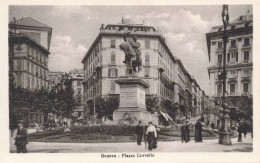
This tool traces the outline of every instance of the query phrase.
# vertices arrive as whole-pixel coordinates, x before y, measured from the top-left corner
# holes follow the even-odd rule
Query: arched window
[[[114,52],[112,52],[111,57],[111,65],[116,65],[116,56]]]

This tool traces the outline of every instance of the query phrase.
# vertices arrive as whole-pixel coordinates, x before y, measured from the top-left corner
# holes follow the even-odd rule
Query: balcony
[[[238,50],[237,46],[231,46],[229,49],[229,51],[237,51]]]
[[[250,49],[251,47],[251,45],[249,44],[244,44],[242,47],[243,51],[245,49]]]
[[[249,60],[244,60],[243,62],[244,64],[248,64],[249,62]]]
[[[242,96],[250,96],[252,94],[249,92],[244,92],[243,91]]]
[[[239,92],[231,92],[226,96],[241,96],[241,93]]]
[[[165,70],[163,66],[161,65],[159,65],[159,68],[158,68],[160,72],[164,72]]]

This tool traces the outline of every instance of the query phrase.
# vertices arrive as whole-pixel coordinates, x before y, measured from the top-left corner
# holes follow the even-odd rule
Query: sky
[[[208,94],[209,92],[209,78],[207,70],[209,63],[206,39],[206,35],[214,25],[222,25],[221,15],[222,9],[222,5],[214,5],[208,6],[204,5],[182,6],[168,6],[9,6],[9,21],[12,21],[14,16],[17,20],[23,17],[30,17],[52,27],[52,35],[49,60],[49,71],[63,71],[67,72],[73,69],[83,68],[82,60],[90,46],[98,35],[101,24],[114,24],[121,23],[122,17],[129,18],[136,23],[144,23],[155,27],[161,31],[166,39],[167,44],[174,56],[177,56],[182,62],[186,70],[192,75],[203,90]],[[229,11],[230,21],[231,21],[245,14],[249,9],[252,13],[252,5],[229,5]]]

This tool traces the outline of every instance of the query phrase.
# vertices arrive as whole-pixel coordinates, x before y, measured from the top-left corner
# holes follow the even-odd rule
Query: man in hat
[[[142,123],[140,120],[139,123],[136,127],[137,140],[137,144],[140,145],[141,145],[142,138],[143,132],[143,128]]]
[[[17,148],[17,153],[27,153],[26,144],[28,144],[27,135],[27,130],[25,127],[24,129],[23,122],[21,119],[18,123],[17,135],[15,140],[15,144]]]

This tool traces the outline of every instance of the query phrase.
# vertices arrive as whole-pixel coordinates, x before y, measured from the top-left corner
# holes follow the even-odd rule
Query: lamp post
[[[223,41],[224,46],[223,53],[223,68],[222,72],[220,71],[218,76],[220,80],[223,80],[223,89],[222,94],[223,92],[222,99],[222,103],[221,105],[223,109],[223,114],[221,117],[221,127],[219,131],[219,144],[227,145],[231,145],[232,144],[229,132],[229,128],[228,123],[230,119],[229,112],[225,105],[225,101],[226,85],[226,74],[227,76],[226,69],[226,46],[228,37],[227,34],[226,29],[229,22],[228,5],[223,5],[222,16],[223,26],[224,24]]]
[[[93,98],[93,105],[94,113],[93,117],[94,115],[93,120],[93,124],[95,124],[96,119],[96,115],[95,111],[96,113],[95,102],[96,88],[96,71],[94,71],[93,74],[93,89],[94,93]]]

